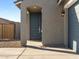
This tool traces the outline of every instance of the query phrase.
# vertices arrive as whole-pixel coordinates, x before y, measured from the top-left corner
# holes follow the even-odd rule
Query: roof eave
[[[60,5],[63,0],[58,0],[57,5]]]
[[[64,7],[65,9],[69,8],[79,0],[70,0],[70,1],[66,3]]]
[[[22,1],[18,1],[20,2],[15,2],[16,6],[19,8],[21,8]]]

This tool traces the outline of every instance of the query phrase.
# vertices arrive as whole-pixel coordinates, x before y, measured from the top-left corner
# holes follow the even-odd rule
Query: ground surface
[[[0,41],[0,48],[15,48],[18,47],[16,48],[21,47],[20,41],[18,40],[16,41]]]
[[[27,44],[28,42],[27,47],[22,48],[24,47],[20,48],[0,48],[0,59],[79,59],[79,55],[75,54],[74,53],[72,50],[61,48],[47,47],[41,47],[42,43],[41,45],[41,42],[35,41],[28,41]]]

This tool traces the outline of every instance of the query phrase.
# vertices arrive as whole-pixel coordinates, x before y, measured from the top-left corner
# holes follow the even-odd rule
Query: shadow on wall
[[[75,52],[79,53],[79,0],[78,2],[74,4],[70,9],[69,7],[69,21],[68,19],[69,25],[69,48],[72,48]]]

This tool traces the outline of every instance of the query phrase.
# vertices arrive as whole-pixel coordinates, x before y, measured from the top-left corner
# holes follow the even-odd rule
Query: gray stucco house
[[[73,49],[77,54],[79,51],[79,22],[78,24],[79,16],[79,1],[77,0],[17,0],[16,3],[16,4],[21,10],[21,43],[22,45],[26,45],[27,41],[27,40],[31,39],[35,40],[33,39],[37,39],[41,40],[43,45],[48,46],[60,46],[64,45],[62,46]]]

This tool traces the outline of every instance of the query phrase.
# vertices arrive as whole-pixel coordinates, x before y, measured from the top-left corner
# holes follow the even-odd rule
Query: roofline
[[[69,8],[79,0],[70,0],[69,2],[65,4],[64,8],[67,9]]]
[[[17,2],[15,3],[18,4],[22,3],[22,1],[21,1]]]
[[[0,20],[4,20],[12,23],[17,23],[14,21],[12,21],[8,19],[2,18],[0,16]]]
[[[60,5],[63,0],[58,0],[57,3],[57,5]]]
[[[14,2],[18,8],[21,8],[22,1],[16,1]]]

